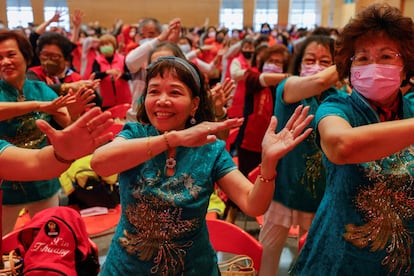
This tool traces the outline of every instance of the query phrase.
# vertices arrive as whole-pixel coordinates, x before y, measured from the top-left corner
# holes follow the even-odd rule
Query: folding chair
[[[210,241],[214,249],[218,252],[222,252],[240,255],[248,255],[253,261],[255,270],[259,273],[260,268],[262,253],[263,249],[262,246],[255,238],[238,226],[230,223],[223,220],[215,219],[207,219],[207,224],[210,237]]]

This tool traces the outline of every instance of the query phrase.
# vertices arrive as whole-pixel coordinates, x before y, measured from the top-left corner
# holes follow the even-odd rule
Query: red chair
[[[105,131],[107,132],[111,132],[113,135],[112,139],[114,139],[117,134],[121,131],[124,125],[123,123],[118,123],[116,122]]]
[[[223,220],[215,219],[207,219],[207,224],[210,237],[210,241],[214,249],[218,252],[222,252],[240,255],[248,255],[253,261],[255,270],[259,273],[261,262],[263,247],[255,238],[238,226],[230,223]]]
[[[115,119],[117,118],[121,119],[125,119],[126,118],[126,114],[128,110],[131,106],[131,104],[119,104],[107,109],[109,111],[112,113],[112,117]]]
[[[236,139],[240,128],[232,128],[234,129],[230,129],[228,138],[226,140],[226,148],[229,153],[231,149],[231,145],[235,142]]]

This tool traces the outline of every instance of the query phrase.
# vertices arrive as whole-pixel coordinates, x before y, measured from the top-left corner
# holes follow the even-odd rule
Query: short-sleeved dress
[[[315,133],[313,132],[305,140],[288,153],[278,162],[276,184],[273,200],[280,203],[289,208],[305,212],[315,212],[319,204],[323,194],[325,186],[325,176],[321,158],[321,152],[315,141]],[[321,98],[311,97],[292,104],[287,104],[283,99],[283,94],[285,91],[286,78],[278,86],[276,90],[276,98],[275,102],[274,113],[278,120],[276,132],[278,132],[284,127],[296,108],[300,105],[310,106],[309,114],[314,114],[319,106],[321,101],[328,96],[337,93],[336,89],[330,88],[322,93]],[[314,128],[316,122],[313,120],[308,127]]]
[[[224,141],[217,141],[200,147],[190,148],[178,147],[176,153],[176,163],[175,174],[171,177],[166,176],[165,172],[166,152],[162,153],[143,163],[127,171],[121,173],[119,177],[122,214],[100,275],[218,275],[216,254],[209,241],[208,231],[205,220],[210,195],[213,191],[215,182],[228,173],[236,168],[229,153],[225,149]],[[142,125],[138,123],[127,123],[119,136],[128,139],[159,135],[158,131],[151,125]]]
[[[5,140],[14,145],[25,148],[40,149],[48,144],[47,137],[37,127],[35,123],[36,119],[43,119],[52,124],[52,116],[48,114],[39,112],[30,112],[30,113],[0,122],[0,139]],[[2,185],[3,193],[3,204],[11,205],[14,204],[22,204],[46,199],[57,193],[60,188],[60,184],[57,178],[49,180],[20,182],[14,181],[4,181]],[[58,97],[54,91],[47,86],[45,82],[30,80],[26,80],[23,87],[23,92],[26,101],[51,101]],[[17,102],[18,92],[16,89],[3,80],[0,80],[0,101],[7,102]]]
[[[325,193],[308,234],[306,242],[291,273],[295,275],[399,275],[414,275],[413,265],[414,201],[414,147],[410,146],[383,159],[357,164],[337,165],[332,163],[324,156],[324,162],[327,174],[326,188]],[[356,127],[379,122],[379,116],[364,98],[354,90],[350,97],[334,96],[330,97],[319,107],[315,119],[317,123],[327,116],[338,116],[349,122],[352,127]],[[414,114],[414,94],[403,97],[399,118],[411,118]]]

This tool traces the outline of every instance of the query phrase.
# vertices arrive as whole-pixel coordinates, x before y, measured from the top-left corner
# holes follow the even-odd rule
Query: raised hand
[[[211,94],[214,104],[216,112],[216,114],[219,114],[223,108],[228,102],[229,100],[233,98],[231,94],[231,93],[235,88],[236,86],[234,80],[230,79],[231,78],[227,78],[222,82],[224,83],[218,83],[210,90]]]
[[[270,123],[268,128],[262,141],[262,159],[269,159],[273,161],[281,158],[300,143],[312,132],[312,128],[309,128],[303,131],[309,124],[313,119],[314,115],[307,115],[309,110],[309,106],[305,107],[301,105],[297,107],[289,120],[281,131],[275,134],[275,130],[277,125],[277,118],[273,116]]]
[[[52,101],[40,102],[38,111],[46,113],[52,115],[56,115],[60,114],[63,115],[66,113],[62,112],[61,108],[66,106],[71,103],[75,101],[75,97],[73,95],[67,94],[65,96],[61,96]]]
[[[173,134],[178,138],[174,139],[175,144],[172,144],[173,147],[180,146],[193,147],[202,146],[202,145],[216,141],[217,139],[216,133],[220,131],[241,126],[243,122],[244,118],[234,118],[219,122],[203,122],[192,127],[179,131],[174,131],[171,135]]]
[[[74,160],[91,153],[95,150],[95,148],[109,141],[113,135],[106,130],[113,124],[110,112],[102,112],[99,107],[94,107],[87,112],[71,125],[62,130],[57,130],[52,127],[44,120],[37,120],[36,123],[40,130],[45,133],[58,154],[63,158],[67,160]]]
[[[85,87],[81,87],[78,91],[74,93],[70,90],[69,94],[73,93],[74,99],[75,100],[69,103],[68,102],[67,108],[72,120],[76,119],[88,108],[95,106],[95,102],[92,102],[93,100],[96,96],[93,90]]]

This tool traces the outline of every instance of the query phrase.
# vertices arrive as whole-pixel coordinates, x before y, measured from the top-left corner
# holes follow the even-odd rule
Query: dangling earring
[[[191,120],[190,118],[190,123],[191,125],[195,125],[197,121],[196,120],[194,116],[192,116]]]

